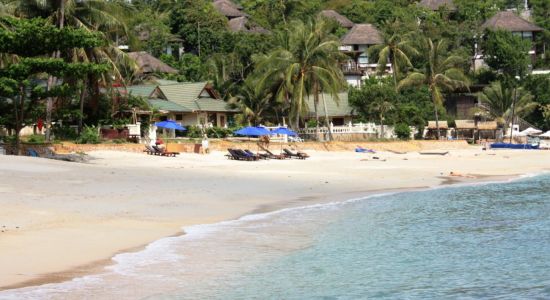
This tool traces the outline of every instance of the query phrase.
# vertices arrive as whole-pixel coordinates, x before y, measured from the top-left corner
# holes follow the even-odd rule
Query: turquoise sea
[[[158,240],[139,252],[116,255],[114,264],[101,273],[75,279],[67,282],[0,292],[0,299],[550,299],[550,176],[544,175],[509,182],[444,188],[374,196],[337,203],[289,209],[266,214],[248,216],[239,220],[185,228],[186,235]]]

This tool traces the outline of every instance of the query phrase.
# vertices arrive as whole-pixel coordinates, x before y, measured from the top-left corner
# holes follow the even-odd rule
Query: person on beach
[[[165,149],[165,145],[162,139],[161,138],[157,138],[157,141],[156,139],[155,144],[159,150],[164,151]]]

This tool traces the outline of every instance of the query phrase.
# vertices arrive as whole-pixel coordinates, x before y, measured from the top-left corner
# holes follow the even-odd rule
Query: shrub
[[[411,131],[409,126],[407,124],[403,123],[400,123],[395,126],[395,133],[399,139],[404,140],[409,140]]]
[[[88,127],[90,126],[85,126],[82,131],[80,135],[76,140],[76,143],[81,144],[96,144],[100,142],[100,138],[99,133],[96,127],[94,126]]]
[[[29,136],[28,135],[27,141],[28,143],[37,144],[43,144],[45,141],[45,136],[40,134],[34,134]]]

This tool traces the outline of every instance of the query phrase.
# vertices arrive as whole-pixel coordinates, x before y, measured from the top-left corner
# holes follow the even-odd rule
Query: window
[[[343,126],[344,124],[344,118],[342,117],[334,117],[336,118],[332,118],[332,124],[335,126]]]
[[[360,67],[364,67],[369,63],[368,56],[366,53],[363,53],[359,56],[358,63]]]
[[[183,119],[183,114],[176,114],[175,117],[176,121],[182,121]]]

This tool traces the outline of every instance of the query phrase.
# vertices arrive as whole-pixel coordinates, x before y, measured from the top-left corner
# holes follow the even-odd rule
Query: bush
[[[399,139],[404,140],[409,140],[411,131],[409,126],[407,124],[403,123],[400,123],[395,126],[395,133]]]
[[[96,127],[95,126],[89,127],[90,126],[85,126],[82,131],[80,135],[76,140],[76,143],[81,144],[97,144],[100,142],[100,138],[99,133]]]
[[[199,126],[191,125],[189,126],[187,126],[186,136],[189,138],[201,138],[202,136],[202,132],[200,127]]]
[[[68,126],[63,126],[61,127],[57,126],[52,128],[52,133],[58,141],[59,140],[74,140],[78,138],[78,134],[75,129]]]
[[[45,141],[45,136],[40,134],[34,134],[27,137],[27,143],[38,144],[43,144]]]
[[[210,138],[225,138],[229,135],[232,134],[232,130],[224,128],[214,127],[207,129],[207,136]]]

